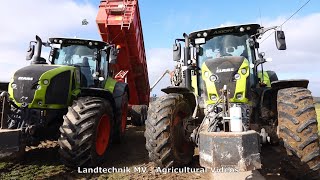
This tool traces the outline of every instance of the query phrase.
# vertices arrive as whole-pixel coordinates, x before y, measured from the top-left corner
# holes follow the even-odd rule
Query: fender
[[[79,96],[81,97],[86,96],[100,97],[105,99],[109,101],[111,104],[111,105],[113,108],[114,115],[116,115],[116,106],[115,101],[111,92],[110,91],[98,88],[81,88],[81,92]]]
[[[272,89],[277,90],[288,88],[295,87],[302,87],[307,88],[309,83],[309,80],[302,79],[298,79],[296,80],[280,80],[272,82],[271,85]]]
[[[126,91],[128,95],[128,100],[130,97],[128,84],[123,82],[117,82],[114,87],[113,95],[115,99],[116,98],[122,96],[123,96],[123,95]]]
[[[113,96],[117,110],[121,111],[122,96],[123,96],[126,91],[128,95],[128,101],[130,97],[129,94],[129,88],[127,83],[121,82],[117,82],[114,87]]]
[[[261,115],[262,119],[266,119],[273,118],[270,116],[277,116],[277,94],[280,89],[282,89],[294,87],[302,87],[307,88],[310,81],[301,79],[302,80],[280,80],[271,82],[271,88],[267,88],[263,90],[261,94],[261,98],[259,104],[260,109],[262,109],[262,107],[266,108],[268,108],[266,109],[273,113],[271,114],[264,112],[260,112],[260,117]]]
[[[194,92],[189,90],[189,89],[185,87],[174,86],[170,86],[168,87],[160,90],[163,92],[167,94],[175,93],[180,94],[181,94],[187,99],[191,106],[189,107],[192,108],[195,113],[194,109],[195,110],[196,109],[198,105],[196,97],[194,94]]]

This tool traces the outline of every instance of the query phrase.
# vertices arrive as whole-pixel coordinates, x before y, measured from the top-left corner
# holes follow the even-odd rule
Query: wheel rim
[[[127,115],[128,107],[126,103],[125,102],[125,101],[122,102],[122,106],[121,110],[122,109],[121,124],[121,132],[124,133],[126,128],[127,119]]]
[[[107,148],[109,143],[110,133],[111,126],[110,123],[110,117],[105,114],[100,118],[99,123],[97,129],[96,147],[96,151],[99,156],[100,154],[100,156],[104,154]]]

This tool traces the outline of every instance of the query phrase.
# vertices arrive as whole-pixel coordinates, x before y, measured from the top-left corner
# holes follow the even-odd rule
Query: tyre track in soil
[[[94,174],[80,174],[75,170],[67,168],[59,162],[58,147],[57,142],[48,142],[40,144],[38,147],[29,148],[24,158],[16,162],[12,162],[0,163],[0,179],[16,179],[20,178],[27,179],[124,179],[161,179],[165,180],[184,179],[210,179],[211,175],[208,173],[181,173],[177,174],[173,173],[155,173],[153,169],[155,168],[154,164],[148,161],[148,154],[145,148],[144,127],[136,127],[128,125],[124,142],[120,144],[114,144],[109,150],[108,158],[105,163],[100,166],[103,167],[130,167],[131,173]],[[286,163],[284,153],[285,153],[284,149],[275,147],[268,146],[262,149],[262,157],[263,169],[258,171],[267,179],[283,180],[287,178],[290,179],[294,176],[295,171],[290,172],[290,166]],[[147,167],[147,173],[133,173],[133,167]],[[198,156],[195,155],[192,164],[188,167],[200,167],[198,161]],[[230,174],[230,178],[234,175]],[[245,178],[250,180],[250,177]]]

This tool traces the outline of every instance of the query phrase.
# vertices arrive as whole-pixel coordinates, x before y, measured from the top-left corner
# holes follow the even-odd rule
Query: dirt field
[[[80,174],[75,170],[69,169],[60,163],[58,153],[58,147],[55,142],[42,143],[39,147],[28,150],[23,160],[16,162],[0,163],[0,179],[72,179],[154,179],[161,179],[165,180],[180,179],[210,179],[212,174],[206,173],[187,173],[183,174],[163,173],[156,173],[154,170],[154,164],[148,162],[148,156],[144,146],[145,140],[143,135],[144,127],[134,127],[129,124],[125,141],[121,144],[113,145],[113,147],[109,149],[109,159],[100,167],[130,167],[131,172],[123,173],[101,174]],[[263,148],[262,155],[263,169],[258,171],[267,179],[291,179],[292,177],[291,172],[286,171],[291,167],[285,164],[284,151],[272,146],[268,146]],[[133,172],[134,167],[147,167],[147,173],[141,173]],[[188,167],[199,167],[198,160],[198,156],[194,156],[193,163]],[[234,177],[231,173],[229,177]],[[249,177],[245,179],[255,179]]]

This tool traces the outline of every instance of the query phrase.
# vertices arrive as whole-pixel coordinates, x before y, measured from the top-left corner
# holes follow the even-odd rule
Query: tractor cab
[[[268,28],[264,28],[257,24],[242,25],[203,30],[190,33],[189,35],[184,34],[185,39],[177,39],[174,45],[174,61],[180,61],[181,55],[180,51],[181,45],[177,41],[185,41],[185,56],[190,60],[184,61],[183,65],[187,67],[185,79],[185,85],[193,91],[199,96],[204,97],[206,104],[216,104],[221,97],[221,91],[224,87],[228,88],[230,101],[236,103],[248,103],[251,97],[250,90],[265,84],[264,82],[263,69],[262,64],[267,61],[264,58],[264,53],[259,53],[259,46],[258,39],[267,31],[277,27]],[[284,51],[285,47],[284,35],[282,31],[276,31],[277,48]],[[261,65],[261,70],[258,72],[258,65]],[[282,33],[284,36],[277,36]]]
[[[50,63],[57,65],[76,66],[80,73],[80,82],[81,87],[95,87],[99,86],[100,82],[104,82],[107,78],[109,74],[108,69],[109,62],[114,63],[113,61],[115,61],[117,52],[115,52],[115,47],[111,46],[104,42],[88,40],[74,39],[54,38],[50,38],[49,41],[52,48],[50,55]]]
[[[238,30],[238,32],[236,28],[221,28],[215,31],[211,30],[204,31],[191,33],[190,38],[192,43],[197,50],[197,58],[199,62],[198,65],[202,66],[200,65],[205,61],[209,59],[213,59],[221,57],[232,56],[240,56],[244,57],[251,62],[253,61],[254,55],[250,46],[250,36],[252,35],[252,31],[248,31],[252,28],[249,26],[247,32]]]

